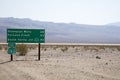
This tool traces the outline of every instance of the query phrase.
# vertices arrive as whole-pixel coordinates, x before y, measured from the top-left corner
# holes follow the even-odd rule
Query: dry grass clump
[[[117,50],[120,51],[120,47],[117,47]]]
[[[28,50],[27,45],[23,44],[17,44],[16,48],[17,52],[19,52],[20,57],[21,56],[25,56],[27,54]]]
[[[79,48],[75,48],[75,52],[78,52],[79,50]]]
[[[9,48],[5,47],[3,48],[6,50]]]
[[[59,47],[56,46],[52,48],[54,49],[52,50],[55,50]]]
[[[75,46],[72,46],[72,48],[75,48]]]
[[[60,46],[57,45],[52,47],[54,49],[52,50],[57,50],[59,48],[64,46]]]
[[[28,49],[30,50],[34,50],[39,46],[37,46],[33,44],[31,45],[27,45]]]
[[[100,46],[97,48],[104,50],[105,50],[105,46]]]
[[[102,50],[103,51],[107,51],[107,49],[113,49],[113,50],[117,47],[107,46],[103,46],[105,45],[101,46],[84,46],[84,50],[87,51],[88,50],[98,52]]]
[[[50,48],[43,45],[41,45],[40,49],[44,51],[47,51],[47,49]]]
[[[85,51],[89,50],[98,52],[100,48],[95,46],[90,47],[92,46],[84,46]]]
[[[44,48],[44,51],[47,51],[47,48]]]
[[[0,50],[2,50],[2,46],[0,44]]]
[[[101,57],[100,56],[96,56],[96,59],[101,59]]]
[[[68,50],[68,47],[66,45],[65,47],[61,47],[61,51],[64,52]]]
[[[36,48],[34,47],[29,47],[30,50],[34,50]]]
[[[120,46],[106,46],[102,45],[104,46],[84,46],[84,50],[87,51],[88,50],[98,52],[102,50],[102,51],[110,53],[109,52],[117,51],[116,50],[120,51]]]

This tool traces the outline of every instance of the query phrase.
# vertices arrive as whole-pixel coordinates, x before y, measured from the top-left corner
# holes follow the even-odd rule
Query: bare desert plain
[[[36,44],[28,45],[29,49],[27,54],[25,56],[21,56],[17,55],[18,53],[14,55],[14,60],[12,61],[10,61],[10,55],[8,54],[6,49],[7,49],[6,45],[0,45],[1,46],[0,51],[0,80],[120,80],[120,45],[101,45],[103,44],[99,45],[91,45],[71,44],[54,44],[50,43],[52,44],[41,44],[41,59],[42,60],[38,61],[38,49]]]

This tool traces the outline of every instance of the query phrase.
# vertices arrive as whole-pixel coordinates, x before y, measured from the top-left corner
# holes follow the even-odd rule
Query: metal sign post
[[[38,47],[38,60],[40,60],[41,54],[41,49],[40,51],[41,45],[39,42]]]
[[[13,61],[13,54],[11,54],[11,61]]]
[[[11,56],[10,60],[13,61],[13,54],[16,54],[16,47],[15,49],[16,44],[14,43],[8,43],[8,54],[10,54],[10,58]]]

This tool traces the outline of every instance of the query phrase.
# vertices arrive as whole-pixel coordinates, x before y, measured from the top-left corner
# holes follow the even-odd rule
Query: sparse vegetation
[[[92,50],[96,52],[100,51],[99,50],[99,48],[93,48]]]
[[[44,48],[44,51],[47,51],[47,48]]]
[[[101,49],[105,50],[105,47],[103,46],[99,46],[99,49]]]
[[[7,50],[9,48],[6,47],[3,49]]]
[[[100,56],[96,56],[96,59],[101,59],[101,57]]]
[[[53,46],[53,50],[56,50],[58,48],[54,47]]]
[[[17,52],[19,52],[20,57],[21,56],[25,56],[27,54],[28,50],[27,46],[24,44],[19,44],[16,46]]]
[[[29,47],[30,51],[32,48],[33,47]]]
[[[75,52],[78,52],[79,49],[77,48],[76,47]]]
[[[108,65],[107,61],[105,64],[106,65]]]
[[[29,47],[30,50],[34,50],[35,49],[34,45],[33,47]]]
[[[74,48],[75,48],[75,46],[71,46]]]
[[[120,47],[117,47],[117,50],[120,51]]]
[[[104,46],[84,46],[85,51],[89,50],[93,51],[98,52],[101,50],[105,50],[106,47]]]
[[[2,50],[2,46],[0,44],[0,50]]]
[[[64,52],[68,50],[68,47],[65,47],[61,48],[61,51]]]
[[[37,46],[33,44],[31,45],[27,45],[27,46],[29,50],[33,50],[37,48]]]
[[[53,47],[53,50],[55,50],[59,47],[55,46],[57,47]]]

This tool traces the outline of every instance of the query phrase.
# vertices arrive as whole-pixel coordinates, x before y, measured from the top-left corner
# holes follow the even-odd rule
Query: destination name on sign
[[[9,36],[20,36],[20,34],[6,34]]]
[[[17,31],[13,30],[8,30],[9,33],[23,33],[23,31],[19,30],[20,31],[16,30]]]
[[[21,36],[25,36],[26,37],[31,35],[29,34],[21,34]]]
[[[16,39],[8,39],[8,41],[16,41]]]
[[[24,30],[24,33],[33,33],[30,31]]]
[[[18,41],[27,41],[27,39],[18,39]]]

